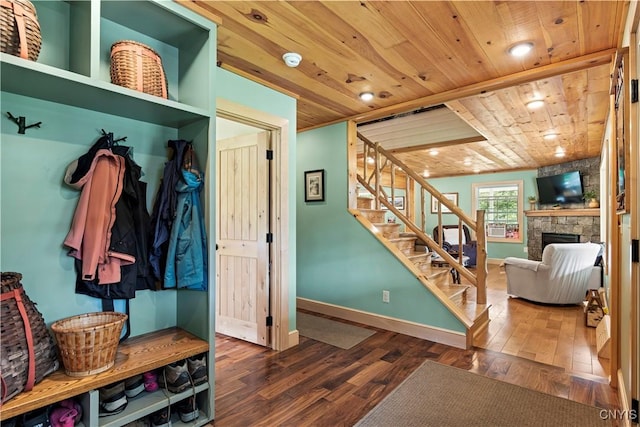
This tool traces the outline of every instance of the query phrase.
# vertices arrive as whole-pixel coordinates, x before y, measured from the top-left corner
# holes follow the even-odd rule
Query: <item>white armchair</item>
[[[536,261],[512,257],[505,258],[504,263],[507,280],[507,294],[520,297],[531,301],[556,304],[574,304],[581,303],[584,299],[588,289],[598,289],[601,285],[601,267],[594,265],[602,246],[594,243],[565,243],[561,244],[550,244],[545,247],[542,256],[542,261]]]

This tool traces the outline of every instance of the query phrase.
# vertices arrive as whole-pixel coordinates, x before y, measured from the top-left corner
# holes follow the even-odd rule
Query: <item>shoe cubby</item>
[[[94,427],[101,426],[117,427],[142,418],[156,411],[177,403],[194,395],[200,412],[199,418],[185,425],[196,426],[206,424],[211,418],[213,391],[211,387],[211,374],[208,381],[194,387],[190,387],[179,393],[172,393],[162,387],[152,392],[143,391],[138,396],[128,399],[127,406],[122,412],[100,418],[99,389],[148,371],[156,370],[160,372],[166,365],[191,357],[205,354],[208,367],[212,367],[208,343],[201,339],[179,328],[169,328],[129,339],[120,344],[114,367],[110,370],[99,374],[83,377],[71,377],[66,375],[63,370],[56,371],[34,387],[32,391],[22,393],[2,405],[1,412],[2,419],[6,419],[71,398],[77,399],[83,408],[83,425]]]
[[[119,427],[147,416],[170,405],[174,405],[195,394],[197,400],[201,393],[209,389],[209,384],[205,383],[199,385],[194,388],[189,388],[179,393],[172,393],[162,388],[153,392],[143,392],[139,395],[133,398],[129,398],[126,408],[120,413],[100,418],[98,413],[94,411],[89,414],[89,418],[85,422],[92,426],[109,427]],[[89,392],[90,408],[99,408],[99,390],[94,390]],[[186,425],[199,425],[206,424],[206,415],[201,410],[201,414],[196,420]]]

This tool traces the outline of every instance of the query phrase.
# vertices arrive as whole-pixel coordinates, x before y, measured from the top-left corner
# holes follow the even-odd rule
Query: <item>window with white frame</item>
[[[522,242],[523,218],[523,184],[521,180],[505,182],[477,183],[472,185],[473,193],[473,204],[474,210],[485,210],[485,229],[487,241],[516,242]]]

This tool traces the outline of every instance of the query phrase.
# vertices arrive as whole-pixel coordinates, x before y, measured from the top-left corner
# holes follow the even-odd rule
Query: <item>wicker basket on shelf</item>
[[[34,61],[36,61],[39,55],[41,47],[41,33],[35,7],[29,0],[0,0],[0,48],[2,52],[17,56]]]
[[[162,63],[161,57],[150,47],[136,41],[122,40],[113,44],[111,48],[111,54],[110,73],[112,83],[125,87],[164,98],[168,98],[167,89],[167,82]]]
[[[115,312],[94,312],[70,317],[54,322],[51,327],[56,337],[62,361],[67,375],[74,376],[86,376],[103,372],[114,366],[118,344],[123,325],[127,318],[126,314]]]

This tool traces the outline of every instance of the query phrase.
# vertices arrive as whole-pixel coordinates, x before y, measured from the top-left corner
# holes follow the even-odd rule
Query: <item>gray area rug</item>
[[[297,328],[300,335],[309,338],[319,341],[344,349],[349,349],[375,333],[375,331],[336,321],[299,312],[297,314]]]
[[[404,427],[417,426],[466,426],[491,427],[495,426],[514,427],[611,426],[611,422],[600,418],[600,409],[475,374],[461,369],[440,364],[430,361],[426,361],[404,381],[356,424],[357,427],[382,426],[400,426]]]

